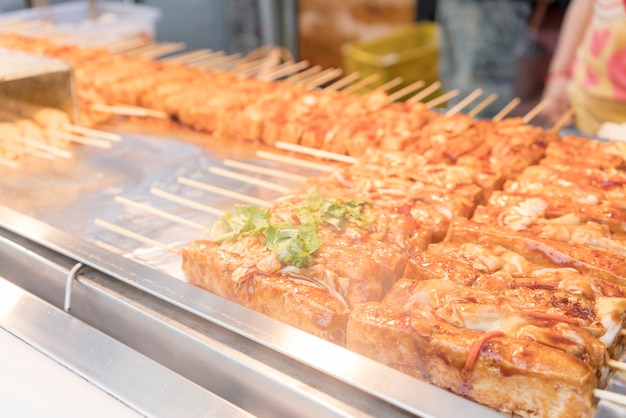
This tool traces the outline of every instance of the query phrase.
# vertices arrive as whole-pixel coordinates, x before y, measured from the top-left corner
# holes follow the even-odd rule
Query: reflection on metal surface
[[[142,414],[149,416],[226,416],[249,417],[250,415],[216,396],[108,337],[78,320],[25,292],[16,286],[0,278],[0,295],[11,294],[17,297],[21,303],[6,311],[0,322],[1,327],[117,398]]]
[[[0,319],[4,318],[8,315],[14,310],[16,305],[19,303],[19,299],[23,293],[20,288],[14,287],[8,287],[1,292],[0,293]]]

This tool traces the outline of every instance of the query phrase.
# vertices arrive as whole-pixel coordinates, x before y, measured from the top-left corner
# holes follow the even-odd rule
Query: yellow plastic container
[[[439,52],[438,31],[438,25],[432,22],[419,22],[395,31],[387,35],[371,40],[346,43],[342,47],[345,74],[359,72],[361,79],[373,73],[379,73],[381,77],[378,86],[397,77],[402,77],[404,86],[423,79],[428,85],[438,80],[438,56]]]

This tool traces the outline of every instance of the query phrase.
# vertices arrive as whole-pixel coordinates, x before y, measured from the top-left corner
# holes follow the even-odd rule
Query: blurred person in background
[[[480,114],[487,117],[492,116],[505,106],[514,96],[513,87],[518,56],[515,52],[521,41],[526,38],[529,18],[533,9],[533,2],[529,0],[438,0],[436,7],[435,18],[441,29],[440,50],[440,78],[445,92],[457,88],[462,92],[455,101],[458,101],[477,88],[483,88],[483,95],[498,94],[498,100]]]
[[[553,123],[565,114],[571,106],[575,106],[574,124],[583,134],[596,136],[604,122],[626,123],[626,0],[572,0],[567,10],[556,50],[547,76],[543,97],[549,99],[549,104],[541,114],[548,123]]]

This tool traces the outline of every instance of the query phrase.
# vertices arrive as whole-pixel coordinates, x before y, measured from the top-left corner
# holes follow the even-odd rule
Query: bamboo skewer
[[[413,96],[409,98],[406,102],[409,103],[413,103],[418,102],[424,99],[437,90],[441,87],[441,82],[437,81],[425,88]]]
[[[66,125],[65,128],[67,131],[93,137],[98,138],[106,139],[115,142],[119,142],[122,140],[120,135],[89,128],[84,127],[76,125]]]
[[[309,65],[308,61],[301,61],[297,63],[285,63],[280,65],[276,67],[273,71],[267,72],[261,75],[257,75],[257,78],[267,81],[273,81],[286,76],[289,76],[302,70],[306,69]]]
[[[45,151],[50,154],[68,159],[72,158],[73,154],[68,151],[59,149],[43,143],[24,137],[20,137],[16,139],[22,143],[29,146]]]
[[[280,162],[304,168],[308,168],[318,170],[318,171],[329,172],[336,170],[335,166],[331,165],[308,161],[297,158],[292,157],[265,151],[257,151],[256,155],[260,158],[266,159],[272,161]]]
[[[600,389],[594,389],[594,395],[596,398],[606,400],[626,407],[626,396],[618,393]]]
[[[96,225],[129,238],[133,239],[148,245],[155,246],[180,256],[180,251],[174,248],[162,243],[137,233],[110,223],[98,218],[97,217],[94,221]]]
[[[507,116],[514,108],[518,106],[521,101],[521,99],[517,97],[515,97],[499,112],[491,119],[495,122],[499,122]]]
[[[255,76],[257,77],[262,74],[264,69],[268,68],[265,62],[255,62],[255,64],[243,70],[232,70],[230,71],[242,77],[251,77]],[[260,61],[265,61],[264,59]]]
[[[164,112],[152,109],[142,108],[138,107],[126,106],[115,105],[115,106],[100,104],[93,104],[92,109],[99,112],[116,114],[122,116],[126,116],[149,117],[160,119],[169,120],[170,118],[168,114]]]
[[[397,77],[383,84],[375,89],[380,91],[387,92],[401,84],[403,82],[403,78],[401,77]]]
[[[226,170],[216,167],[210,167],[209,170],[210,173],[244,182],[280,192],[284,194],[292,193],[294,191],[290,188],[273,183],[249,176],[237,173],[232,171]]]
[[[357,158],[341,154],[331,152],[314,148],[307,147],[295,144],[278,141],[274,144],[277,148],[300,153],[321,158],[323,158],[345,163],[354,164],[358,162]]]
[[[472,92],[462,100],[460,101],[445,113],[446,116],[452,116],[460,112],[464,108],[472,102],[482,94],[483,90],[479,88]]]
[[[157,196],[180,204],[184,206],[190,207],[216,216],[222,216],[225,211],[205,205],[204,205],[192,200],[183,198],[176,195],[161,190],[153,187],[150,190],[151,193]]]
[[[542,111],[549,103],[549,100],[550,99],[546,98],[541,101],[526,114],[522,119],[523,123],[528,123]]]
[[[205,230],[207,228],[202,225],[197,223],[152,207],[125,198],[120,196],[117,196],[113,199],[117,202],[127,206],[142,210],[162,218],[182,225],[201,230]]]
[[[423,80],[419,80],[391,94],[390,94],[388,98],[391,103],[414,92],[418,90],[423,87],[425,83]]]
[[[439,105],[459,95],[460,93],[459,89],[454,89],[444,94],[425,103],[426,107],[430,109]]]
[[[475,117],[486,108],[491,104],[497,100],[498,96],[496,93],[493,93],[480,102],[466,114],[471,117],[473,118]]]
[[[215,51],[199,57],[187,60],[185,63],[187,66],[195,68],[197,65],[201,65],[206,62],[211,62],[215,60],[216,59],[223,57],[225,55],[224,51]]]
[[[228,197],[255,205],[263,207],[268,207],[272,205],[270,202],[243,194],[235,192],[190,179],[182,177],[178,177],[178,182],[185,185],[193,187],[213,193]]]
[[[250,70],[254,68],[259,68],[266,62],[266,58],[265,57],[260,59],[249,61],[249,57],[246,57],[246,61],[242,63],[235,66],[232,70],[234,72],[241,72]]]
[[[160,42],[156,43],[153,43],[141,46],[124,52],[125,55],[129,55],[138,57],[151,58],[151,54],[158,53],[162,50],[166,50],[174,43],[166,42]]]
[[[576,105],[572,105],[564,115],[560,117],[555,124],[550,130],[552,132],[558,132],[568,121],[574,114],[576,111]]]
[[[28,155],[49,160],[54,159],[55,156],[49,153],[40,150],[27,147],[19,147],[14,145],[10,145],[4,144],[3,146],[6,148],[16,152],[21,152]]]
[[[9,166],[7,167],[13,168],[17,168],[19,167],[19,163],[16,161],[7,159],[0,157],[0,165]]]
[[[297,73],[287,78],[286,81],[293,83],[296,83],[305,78],[318,73],[322,70],[322,67],[318,65],[311,67],[299,73]]]
[[[246,61],[246,58],[237,58],[239,59],[232,60],[212,66],[210,67],[212,72],[213,71],[227,71],[232,73],[232,68]]]
[[[303,83],[305,87],[310,88],[316,88],[341,76],[344,70],[336,68],[338,69],[329,69],[320,73],[319,75],[315,76],[311,79],[308,79]]]
[[[358,79],[360,75],[358,72],[354,72],[340,79],[328,86],[324,88],[324,90],[329,91],[333,91],[338,90],[350,84]]]
[[[607,366],[609,366],[611,368],[622,371],[626,371],[626,363],[612,359],[608,359],[607,362]]]
[[[174,55],[161,59],[161,62],[174,63],[184,63],[187,61],[203,57],[213,52],[211,49],[199,49],[201,50],[196,50],[182,53]]]
[[[102,148],[111,148],[111,142],[105,140],[74,135],[70,133],[56,131],[48,129],[43,131],[44,135],[48,137],[60,139],[68,141],[97,147]]]
[[[370,75],[345,88],[342,91],[345,93],[353,93],[371,84],[377,82],[380,78],[382,76],[378,73],[374,73]]]
[[[38,150],[26,147],[21,147],[14,144],[3,144],[2,146],[4,149],[12,151],[19,155],[23,155],[24,154],[46,159],[52,159],[55,157],[50,154]]]
[[[203,63],[198,65],[194,65],[194,67],[205,71],[210,69],[230,62],[239,60],[243,56],[239,53],[235,53],[237,54],[228,55],[221,57],[215,59],[210,62]]]
[[[142,38],[132,38],[125,43],[121,42],[118,46],[114,47],[113,53],[131,55],[136,52],[147,50],[157,45],[153,40]]]
[[[308,177],[293,173],[285,173],[284,171],[271,169],[266,168],[251,164],[244,163],[234,160],[226,159],[223,160],[223,164],[228,167],[231,167],[269,176],[283,178],[287,175],[289,180],[302,181],[302,182],[307,180]]]
[[[153,42],[143,37],[134,37],[116,41],[105,45],[100,44],[98,45],[106,49],[110,52],[115,54],[118,53],[123,53],[126,51],[135,49],[144,46],[152,44]]]

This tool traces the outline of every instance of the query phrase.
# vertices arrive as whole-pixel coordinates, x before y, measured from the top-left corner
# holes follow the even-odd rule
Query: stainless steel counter
[[[300,169],[259,160],[250,145],[220,143],[203,150],[190,143],[204,138],[188,135],[189,143],[137,133],[124,133],[124,140],[109,150],[90,148],[74,149],[74,160],[45,162],[30,160],[19,170],[2,169],[0,183],[0,275],[31,296],[43,300],[59,315],[82,325],[114,342],[112,352],[131,353],[171,372],[172,386],[167,378],[155,389],[151,375],[135,367],[124,367],[100,380],[82,369],[76,372],[109,393],[116,392],[135,410],[148,415],[167,416],[167,410],[151,409],[157,401],[185,402],[187,396],[177,390],[176,380],[193,384],[208,403],[259,416],[387,416],[457,417],[461,410],[464,417],[501,416],[490,409],[413,378],[187,284],[181,276],[179,257],[159,247],[142,244],[94,225],[97,217],[143,234],[176,248],[202,236],[202,232],[163,220],[136,209],[129,210],[113,200],[118,194],[208,226],[216,217],[156,197],[149,192],[154,187],[223,209],[231,207],[233,200],[190,188],[175,181],[181,175],[268,200],[277,197],[278,193],[209,174],[208,166],[219,165],[227,157],[293,172]],[[79,342],[86,334],[71,327],[65,330],[66,339]],[[62,364],[84,364],[82,353],[68,353]],[[24,315],[20,306],[14,306],[13,319]],[[287,177],[273,182],[295,186]],[[41,329],[23,339],[36,339]],[[186,416],[199,415],[191,410]],[[51,344],[42,344],[43,351]],[[40,318],[32,317],[36,325]]]

